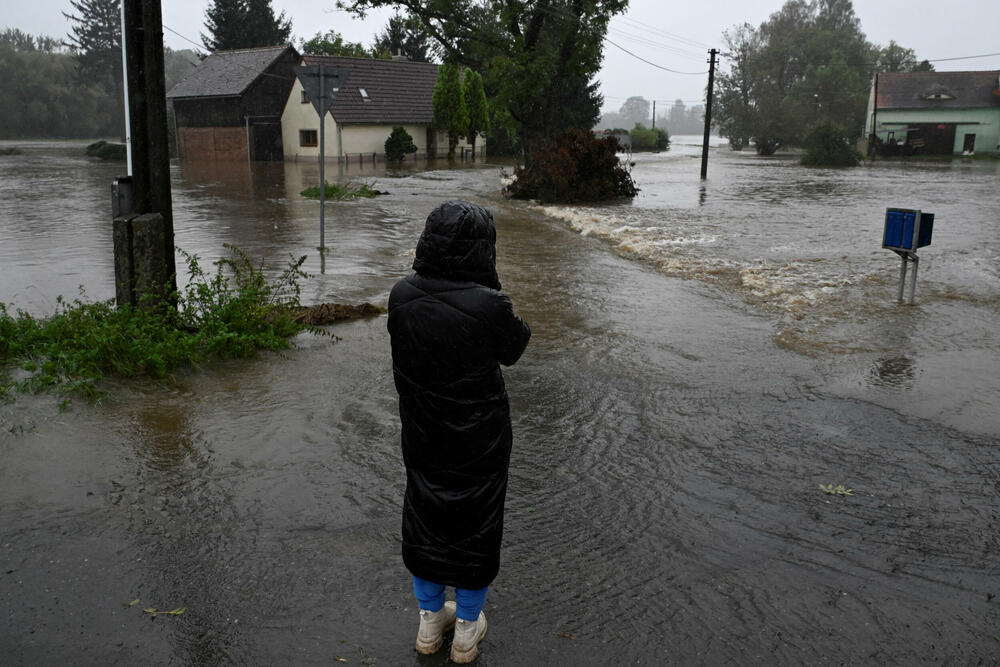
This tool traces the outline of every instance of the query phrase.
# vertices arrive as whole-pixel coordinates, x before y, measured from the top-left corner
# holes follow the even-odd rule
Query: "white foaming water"
[[[764,159],[749,152],[731,152],[713,142],[707,181],[700,181],[700,137],[679,137],[667,153],[633,155],[632,174],[641,192],[632,202],[587,206],[539,206],[539,211],[584,236],[600,239],[621,255],[649,264],[668,276],[711,283],[742,302],[777,316],[782,336],[791,326],[796,339],[809,345],[845,349],[844,339],[867,338],[863,331],[843,332],[844,324],[875,320],[895,309],[900,259],[880,246],[885,207],[904,206],[937,213],[934,243],[922,250],[917,292],[920,303],[968,297],[971,309],[1000,300],[1000,237],[995,230],[995,211],[1000,209],[1000,198],[995,187],[999,163],[960,164],[941,163],[905,164],[880,163],[847,170],[803,168],[792,155]],[[881,342],[870,338],[861,347],[880,348]]]

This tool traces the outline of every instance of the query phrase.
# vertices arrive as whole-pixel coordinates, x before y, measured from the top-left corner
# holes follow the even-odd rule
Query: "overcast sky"
[[[780,8],[784,0],[697,0],[682,3],[663,0],[631,0],[627,14],[613,18],[606,42],[604,66],[598,77],[605,100],[605,110],[616,111],[630,95],[657,101],[657,113],[679,97],[689,106],[703,101],[709,48],[723,48],[722,32],[744,22],[757,26]],[[962,0],[950,4],[935,0],[854,0],[855,11],[869,40],[883,45],[892,40],[916,51],[918,57],[934,60],[938,71],[1000,69],[1000,0]],[[393,12],[385,9],[362,21],[335,9],[335,0],[273,0],[272,7],[290,17],[295,41],[334,28],[346,39],[369,46]],[[4,7],[0,17],[0,27],[14,27],[34,35],[65,36],[70,26],[61,13],[70,9],[69,0],[1,0]],[[165,44],[175,50],[200,46],[208,0],[162,0]],[[999,54],[984,58],[944,60],[984,54]]]

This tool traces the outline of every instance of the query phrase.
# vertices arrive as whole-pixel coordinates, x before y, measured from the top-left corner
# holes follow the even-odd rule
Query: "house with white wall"
[[[879,153],[924,154],[960,154],[1000,152],[1000,70],[981,71],[877,73],[874,78],[869,101],[866,125],[866,137],[878,139]]]
[[[438,64],[414,62],[403,59],[375,59],[303,55],[301,65],[323,65],[326,71],[338,73],[340,82],[335,90],[335,97],[324,119],[324,154],[328,160],[352,160],[375,155],[384,158],[384,144],[394,127],[401,126],[410,134],[417,149],[416,158],[446,156],[448,148],[447,133],[433,128],[433,93],[438,74]],[[319,155],[319,117],[300,81],[296,80],[287,99],[281,118],[283,148],[286,160],[317,159]],[[470,148],[464,139],[458,146],[458,150]],[[486,142],[482,138],[476,142],[478,152]]]

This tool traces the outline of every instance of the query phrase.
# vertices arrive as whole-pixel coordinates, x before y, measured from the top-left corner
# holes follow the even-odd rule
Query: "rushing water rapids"
[[[291,255],[309,254],[302,301],[383,302],[393,282],[407,272],[424,216],[444,198],[468,198],[495,211],[500,279],[535,333],[523,361],[506,372],[515,430],[502,569],[485,609],[491,621],[479,664],[988,664],[1000,654],[1000,415],[1000,161],[881,163],[852,170],[804,170],[792,160],[713,151],[707,183],[699,182],[697,148],[678,141],[668,153],[636,156],[633,173],[643,192],[632,203],[582,207],[542,206],[502,199],[498,164],[383,172],[353,166],[341,177],[374,180],[389,196],[327,205],[325,262],[318,256],[318,204],[297,194],[318,179],[314,164],[173,166],[176,244],[210,261],[230,242],[277,273]],[[418,659],[412,648],[417,619],[397,543],[403,476],[384,317],[331,327],[339,341],[303,334],[292,351],[181,373],[172,387],[112,383],[98,406],[79,401],[61,414],[55,398],[26,396],[0,406],[0,646],[5,664],[331,664],[445,664],[444,655]],[[57,295],[109,298],[114,293],[108,195],[119,166],[90,162],[77,144],[28,144],[23,155],[0,157],[0,300],[39,315],[52,313]],[[895,303],[899,259],[879,247],[885,206],[920,208],[937,214],[933,245],[922,250],[915,306]],[[820,485],[843,484],[853,496],[827,495]],[[144,607],[186,612],[151,620]]]

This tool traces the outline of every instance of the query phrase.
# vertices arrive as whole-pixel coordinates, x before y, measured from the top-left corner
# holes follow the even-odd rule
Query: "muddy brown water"
[[[375,200],[327,205],[325,263],[318,257],[318,205],[296,195],[316,179],[316,165],[173,165],[177,245],[210,261],[234,243],[276,274],[291,255],[309,254],[303,302],[383,303],[393,282],[407,272],[423,217],[443,198],[468,198],[492,208],[498,223],[500,280],[535,333],[524,359],[506,372],[515,432],[501,572],[486,604],[490,627],[478,662],[483,665],[674,664],[997,664],[1000,606],[1000,229],[997,161],[880,165],[850,171],[802,170],[791,160],[714,151],[707,184],[699,183],[697,150],[680,140],[668,153],[635,158],[642,196],[631,204],[594,207],[540,207],[502,200],[500,164],[416,166],[399,172],[352,168],[341,178],[365,178],[391,194]],[[96,406],[77,399],[64,413],[53,396],[22,396],[0,407],[0,648],[3,664],[309,665],[314,664],[444,665],[446,653],[423,659],[412,650],[417,616],[398,543],[403,474],[384,316],[328,327],[337,340],[303,334],[291,351],[179,373],[173,386],[112,381]],[[0,158],[0,301],[40,315],[52,312],[57,295],[113,296],[108,189],[120,167],[89,161],[78,144],[22,144],[25,155]],[[934,244],[923,251],[915,306],[895,304],[898,260],[877,246],[885,206],[919,207],[938,214]],[[854,495],[827,495],[819,485],[845,485]],[[147,614],[184,607],[178,616]]]

